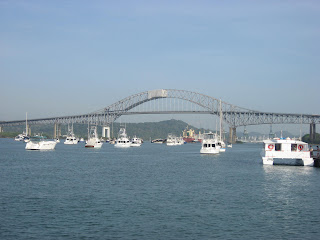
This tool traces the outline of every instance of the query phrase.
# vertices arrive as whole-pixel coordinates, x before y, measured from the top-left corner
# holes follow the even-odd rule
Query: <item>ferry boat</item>
[[[126,129],[124,128],[120,128],[118,136],[118,138],[115,143],[114,146],[115,147],[122,148],[126,148],[131,147],[131,143],[128,137],[127,138]]]
[[[51,150],[55,149],[57,142],[53,140],[47,140],[46,137],[36,135],[36,136],[30,138],[30,140],[26,145],[25,149],[28,150]]]
[[[208,133],[204,133],[203,135],[202,146],[200,152],[202,154],[218,154],[220,151],[221,146],[218,145],[218,139],[217,134],[210,132]]]
[[[141,138],[137,138],[135,135],[131,140],[131,147],[138,147],[142,145],[142,139]]]
[[[78,138],[75,137],[73,130],[73,123],[70,128],[69,124],[68,123],[68,133],[66,138],[64,142],[64,144],[71,145],[78,144],[78,140],[79,142]]]
[[[263,141],[264,147],[261,153],[263,164],[268,165],[273,165],[275,160],[281,162],[286,162],[286,160],[294,160],[296,164],[301,164],[305,166],[313,166],[315,161],[311,158],[309,149],[308,144],[299,140],[292,139],[288,138],[275,138],[273,139]]]
[[[103,144],[103,142],[101,142],[101,141],[98,137],[97,131],[97,127],[95,126],[91,126],[90,131],[88,133],[88,139],[85,145],[86,148],[101,148]]]

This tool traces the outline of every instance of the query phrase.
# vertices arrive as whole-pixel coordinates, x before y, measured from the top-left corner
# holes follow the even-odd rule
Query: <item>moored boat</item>
[[[124,128],[120,128],[118,136],[118,138],[115,143],[114,146],[114,147],[121,148],[126,148],[131,147],[131,143],[128,137],[127,138],[126,129]]]
[[[202,146],[200,150],[200,153],[203,154],[218,154],[220,151],[221,146],[218,145],[218,138],[216,134],[211,132],[207,133],[204,133],[203,135]]]
[[[292,163],[305,166],[313,166],[315,161],[311,158],[309,149],[308,144],[299,140],[292,139],[288,138],[275,138],[268,140],[264,140],[264,147],[261,153],[262,160],[264,165],[274,165],[274,161],[279,162],[279,164],[284,163],[285,165],[288,160]]]
[[[51,150],[55,149],[57,142],[53,140],[47,140],[46,137],[40,136],[33,136],[35,137],[31,137],[29,142],[26,145],[25,149],[28,150]]]
[[[98,139],[97,128],[96,126],[91,126],[90,131],[88,133],[88,139],[85,145],[86,148],[101,148],[103,144],[99,138]]]
[[[142,145],[142,139],[135,136],[131,139],[131,147],[138,147]]]

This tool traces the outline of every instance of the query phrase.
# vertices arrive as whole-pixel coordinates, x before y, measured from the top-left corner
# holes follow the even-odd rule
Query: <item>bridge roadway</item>
[[[122,115],[155,114],[211,114],[219,116],[221,111],[223,121],[229,125],[230,129],[231,139],[235,139],[236,135],[236,127],[242,126],[268,124],[310,124],[310,132],[311,138],[315,136],[315,125],[320,123],[320,115],[285,113],[278,113],[262,112],[239,107],[222,101],[218,99],[202,94],[190,91],[169,89],[162,89],[158,90],[152,90],[136,94],[123,99],[107,107],[92,113],[77,115],[57,117],[32,119],[28,120],[28,125],[41,124],[51,124],[88,123],[103,125],[109,125]],[[134,108],[144,103],[165,98],[173,98],[189,102],[198,106],[203,109],[198,111],[186,110],[174,111],[170,110],[156,111],[134,111]],[[0,127],[8,126],[21,125],[25,124],[25,120],[19,120],[15,121],[6,121],[0,122]]]

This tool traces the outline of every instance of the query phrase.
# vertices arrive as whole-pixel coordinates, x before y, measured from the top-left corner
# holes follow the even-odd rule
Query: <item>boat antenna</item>
[[[27,111],[26,113],[26,136],[28,136],[28,131],[27,118]]]

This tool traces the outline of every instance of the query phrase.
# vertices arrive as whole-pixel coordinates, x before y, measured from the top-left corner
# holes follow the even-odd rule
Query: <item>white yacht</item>
[[[218,151],[222,152],[225,152],[226,150],[226,145],[222,139],[221,141],[219,137],[218,144],[220,146],[220,150]]]
[[[169,146],[174,146],[178,145],[178,140],[176,136],[171,133],[169,133],[167,137],[166,145]]]
[[[78,144],[79,139],[75,137],[73,130],[73,123],[70,128],[69,124],[68,123],[68,133],[66,138],[64,142],[64,144],[72,145],[77,144]]]
[[[131,147],[137,147],[141,146],[142,142],[142,139],[141,138],[137,138],[135,135],[131,140]]]
[[[202,146],[200,152],[202,154],[218,154],[220,151],[221,146],[218,145],[218,138],[216,134],[211,132],[207,133],[204,133],[203,135]]]
[[[85,145],[86,148],[101,148],[103,144],[103,142],[101,142],[101,141],[98,137],[97,130],[97,126],[91,126],[90,130],[90,132],[88,127],[88,139]]]
[[[131,143],[128,137],[127,138],[126,129],[124,128],[120,128],[119,135],[118,133],[118,138],[115,143],[114,146],[114,147],[123,148],[131,147]]]
[[[274,165],[274,160],[286,163],[287,160],[291,162],[293,160],[295,164],[301,164],[305,166],[314,166],[314,160],[310,156],[310,152],[308,146],[308,144],[299,140],[292,139],[288,138],[276,138],[268,140],[264,140],[264,147],[261,153],[263,164],[268,165]]]
[[[30,138],[28,136],[28,131],[27,116],[27,112],[26,115],[26,128],[24,132],[23,130],[23,133],[18,135],[15,137],[15,141],[22,141],[26,142],[26,143],[30,141]]]
[[[47,140],[46,137],[40,136],[33,136],[35,137],[31,137],[29,142],[26,145],[25,149],[30,150],[51,150],[55,149],[57,142],[53,140]]]

